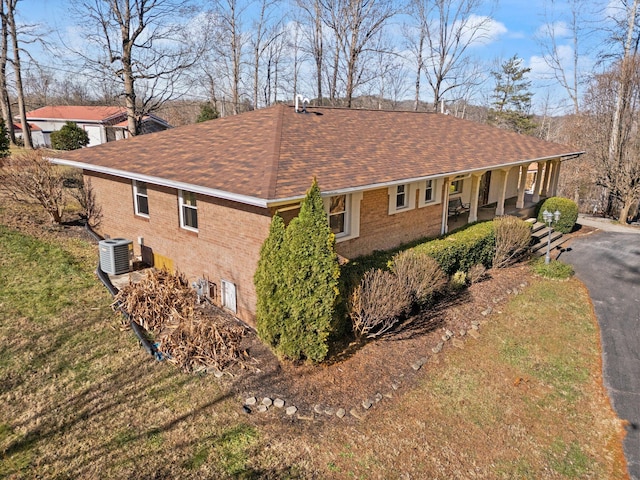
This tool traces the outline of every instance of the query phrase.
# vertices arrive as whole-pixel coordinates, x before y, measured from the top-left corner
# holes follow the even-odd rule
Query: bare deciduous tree
[[[139,134],[143,116],[159,108],[164,101],[174,97],[175,87],[188,69],[193,66],[204,48],[204,42],[193,32],[188,32],[188,24],[177,20],[192,18],[196,12],[190,0],[75,0],[77,17],[82,19],[89,48],[85,51],[75,53],[81,56],[88,67],[99,72],[107,78],[116,78],[122,86],[128,120],[128,129],[131,135]]]
[[[553,78],[566,92],[571,102],[573,114],[579,113],[580,87],[583,83],[582,73],[580,69],[580,61],[582,54],[580,50],[580,42],[587,33],[585,29],[585,21],[584,17],[591,2],[584,0],[570,0],[567,4],[568,9],[565,13],[566,18],[562,20],[556,20],[549,11],[539,41],[542,48],[544,61],[553,73]],[[564,37],[570,41],[571,52],[567,52],[566,48],[562,48],[561,42]],[[560,3],[551,2],[553,9],[560,9]],[[566,30],[567,34],[563,35],[559,32]]]
[[[415,58],[416,74],[416,87],[414,109],[418,106],[420,94],[420,77],[423,72],[433,93],[433,110],[437,111],[439,103],[446,93],[478,80],[467,74],[470,70],[463,68],[468,61],[467,51],[470,46],[487,38],[493,20],[489,13],[481,16],[480,11],[487,6],[482,0],[412,0],[412,11],[415,24],[407,31],[410,50]]]
[[[26,110],[23,87],[20,54],[21,50],[19,44],[19,34],[15,16],[18,0],[3,0],[5,9],[3,13],[3,27],[7,27],[13,53],[12,63],[15,77],[15,85],[18,102],[18,113],[21,119],[22,131],[22,139],[26,148],[32,148],[31,134],[30,129],[26,120]],[[13,119],[9,119],[9,122],[13,123]]]

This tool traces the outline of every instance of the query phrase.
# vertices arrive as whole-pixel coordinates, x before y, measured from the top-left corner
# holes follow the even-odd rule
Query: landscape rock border
[[[400,374],[397,378],[390,382],[388,390],[376,391],[370,397],[362,399],[360,403],[352,407],[326,405],[319,403],[315,404],[308,412],[303,413],[294,405],[290,404],[284,399],[278,397],[262,396],[262,402],[258,404],[259,395],[247,396],[243,402],[242,409],[249,414],[255,409],[258,413],[281,410],[287,405],[281,418],[295,419],[305,421],[324,421],[337,418],[342,419],[354,418],[359,421],[364,419],[371,412],[374,407],[385,399],[394,399],[394,392],[400,390],[404,374]],[[489,305],[479,313],[483,320],[473,320],[456,333],[443,326],[441,340],[431,349],[431,353],[420,357],[409,363],[408,373],[417,374],[428,361],[443,351],[448,343],[453,348],[463,349],[468,341],[481,338],[480,329],[492,314],[498,314],[502,312]],[[506,296],[517,295],[528,286],[528,282],[523,282],[516,288],[506,289]],[[494,305],[504,301],[506,297],[499,297],[491,300]]]

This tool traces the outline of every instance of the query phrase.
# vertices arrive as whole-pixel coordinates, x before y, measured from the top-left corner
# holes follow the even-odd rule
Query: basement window
[[[180,190],[179,192],[180,212],[180,224],[182,228],[193,231],[198,231],[197,205],[196,194],[192,192],[188,192]]]

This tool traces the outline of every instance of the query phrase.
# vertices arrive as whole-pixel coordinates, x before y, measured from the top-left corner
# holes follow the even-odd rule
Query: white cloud
[[[501,36],[505,35],[508,31],[504,24],[490,17],[472,14],[465,22],[463,32],[463,41],[470,41],[469,46],[485,46],[498,41]]]
[[[534,35],[539,38],[549,38],[552,36],[557,39],[561,38],[565,38],[572,35],[571,31],[566,22],[562,21],[556,21],[558,22],[546,23],[540,26],[536,31]]]

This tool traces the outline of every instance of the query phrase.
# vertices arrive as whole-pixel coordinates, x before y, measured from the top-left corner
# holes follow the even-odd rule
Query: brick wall
[[[420,238],[440,235],[442,212],[442,205],[438,204],[396,213],[392,215],[388,215],[388,189],[385,188],[364,192],[360,208],[360,237],[335,244],[336,251],[347,259],[371,253],[375,250],[385,250]],[[415,194],[420,195],[419,189]]]
[[[216,285],[216,303],[220,302],[221,279],[236,284],[237,314],[239,318],[254,325],[256,297],[253,280],[261,246],[268,233],[271,217],[268,210],[201,195],[197,196],[198,232],[191,232],[180,227],[178,193],[176,189],[147,184],[149,207],[149,218],[135,215],[132,182],[126,179],[85,171],[86,177],[90,178],[104,217],[97,231],[112,238],[121,237],[133,240],[135,255],[142,255],[138,239],[155,254],[165,257],[191,281],[204,277]],[[378,250],[391,248],[419,238],[439,235],[442,208],[440,204],[388,215],[388,190],[384,188],[364,193],[361,204],[360,237],[336,244],[336,251],[349,259]]]
[[[149,219],[134,214],[132,185],[130,180],[85,171],[86,176],[90,178],[103,212],[103,219],[98,231],[111,237],[123,237],[133,240],[135,255],[142,254],[137,238],[142,237],[144,245],[152,249],[154,253],[171,259],[176,269],[184,273],[190,281],[204,277],[216,285],[217,296],[216,301],[220,301],[221,279],[236,284],[237,316],[253,325],[256,299],[253,283],[253,277],[259,256],[260,247],[268,234],[270,219],[268,210],[204,196],[197,195],[198,222],[199,232],[191,232],[180,227],[178,195],[177,190],[148,184]]]

